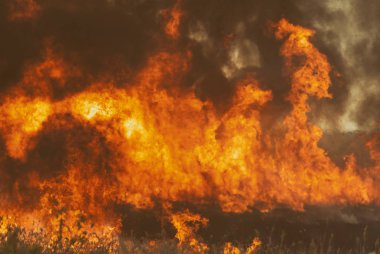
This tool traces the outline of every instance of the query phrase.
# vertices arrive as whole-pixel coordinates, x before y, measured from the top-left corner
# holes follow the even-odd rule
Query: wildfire
[[[219,114],[211,101],[198,99],[193,90],[181,91],[175,87],[187,70],[191,54],[187,52],[157,52],[135,76],[132,83],[121,87],[111,83],[95,82],[86,89],[57,99],[53,96],[55,88],[62,87],[69,75],[80,75],[80,70],[73,71],[49,49],[43,62],[27,67],[23,81],[1,98],[0,113],[1,133],[6,145],[6,158],[31,169],[27,176],[11,182],[12,196],[5,193],[0,200],[0,239],[11,225],[19,225],[32,231],[36,228],[36,223],[50,234],[50,241],[56,241],[85,235],[95,247],[107,238],[112,243],[120,227],[120,214],[110,208],[117,205],[129,205],[139,208],[154,207],[154,199],[164,203],[180,202],[205,203],[211,199],[216,201],[224,212],[245,212],[260,204],[264,211],[282,204],[301,211],[306,204],[326,205],[331,204],[360,204],[379,203],[378,178],[374,177],[378,167],[358,170],[355,163],[349,163],[341,170],[317,144],[323,134],[321,129],[308,121],[309,104],[308,99],[313,96],[319,99],[332,97],[328,90],[330,83],[330,66],[325,55],[318,51],[309,40],[314,31],[290,24],[285,18],[274,25],[275,38],[285,41],[280,51],[285,60],[285,68],[291,80],[291,88],[287,98],[293,107],[275,134],[265,130],[261,122],[262,107],[273,98],[271,91],[261,89],[259,83],[252,76],[239,82],[230,108],[223,114]],[[208,246],[195,236],[198,229],[207,225],[207,219],[187,212],[171,214],[170,220],[176,229],[179,246],[187,246],[199,253],[207,252]],[[52,171],[56,174],[46,174],[29,155],[39,144],[37,138],[51,133],[63,135],[62,147],[64,162]],[[170,38],[178,38],[178,27],[182,13],[176,6],[170,13],[171,19],[164,29]],[[253,253],[261,243],[256,237],[245,253]],[[224,253],[241,253],[229,242],[225,247]],[[1,158],[0,175],[9,170]],[[36,194],[30,202],[25,194],[25,189]],[[71,246],[74,252],[83,253],[84,246]],[[295,57],[302,58],[301,64],[293,61]],[[378,158],[378,153],[373,147],[372,156]],[[66,240],[61,244],[70,245]]]

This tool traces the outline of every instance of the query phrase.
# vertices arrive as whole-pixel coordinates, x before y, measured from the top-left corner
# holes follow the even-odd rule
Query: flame
[[[166,24],[165,28],[165,32],[170,38],[174,39],[178,39],[180,34],[179,30],[181,19],[183,15],[183,13],[181,9],[179,7],[180,1],[177,1],[176,5],[170,10],[168,12],[164,13],[169,19],[169,20]]]
[[[281,179],[284,184],[282,191],[290,188],[291,192],[281,196],[279,202],[290,203],[302,210],[304,203],[319,204],[330,204],[337,203],[341,204],[354,203],[366,204],[370,202],[369,196],[372,191],[372,187],[369,181],[350,169],[341,170],[330,160],[325,151],[318,147],[318,142],[322,136],[322,130],[308,122],[307,115],[310,109],[307,101],[310,95],[319,98],[332,98],[327,89],[331,82],[329,76],[330,68],[326,56],[320,53],[311,43],[309,38],[315,33],[311,30],[292,25],[283,19],[278,23],[277,30],[275,34],[278,39],[286,39],[281,49],[281,54],[285,57],[285,62],[291,78],[291,88],[288,98],[292,105],[292,110],[284,121],[287,131],[281,142],[276,144],[279,148],[279,152],[277,160]],[[302,57],[302,64],[298,66],[292,62],[294,57]],[[350,186],[358,186],[352,190]]]
[[[239,254],[243,253],[248,254],[252,254],[256,252],[262,244],[261,240],[259,238],[255,237],[256,238],[253,238],[252,242],[245,251],[246,252],[240,252],[242,251],[238,248],[232,245],[233,244],[229,242],[225,243],[223,250],[223,254]]]
[[[30,139],[41,129],[43,124],[47,119],[51,113],[51,104],[42,98],[32,98],[19,97],[11,100],[10,99],[6,100],[0,109],[0,120],[2,132],[6,141],[7,149],[10,156],[20,159],[24,158],[28,145]]]
[[[148,59],[144,67],[135,74],[130,84],[117,86],[111,82],[95,81],[84,88],[56,97],[56,91],[68,90],[69,78],[82,75],[81,70],[67,64],[51,49],[47,48],[45,59],[26,68],[23,80],[2,97],[0,108],[1,137],[5,140],[6,157],[32,168],[22,179],[6,182],[9,178],[5,164],[0,164],[1,182],[11,186],[12,195],[5,193],[0,200],[0,238],[14,225],[20,225],[32,232],[39,228],[48,232],[47,249],[55,241],[79,254],[88,247],[71,245],[67,239],[86,236],[91,249],[107,241],[111,249],[115,249],[114,241],[120,230],[120,214],[111,207],[129,205],[138,208],[152,208],[156,199],[165,204],[176,202],[206,203],[210,200],[216,201],[224,212],[245,212],[260,204],[261,209],[266,210],[282,205],[301,211],[308,204],[318,205],[379,204],[378,179],[378,163],[372,168],[358,169],[354,159],[348,159],[346,167],[342,169],[335,165],[318,143],[323,134],[321,129],[308,121],[309,98],[313,96],[319,99],[332,97],[328,90],[331,82],[329,76],[331,68],[326,57],[309,41],[315,31],[294,25],[283,19],[274,25],[275,38],[284,41],[280,54],[285,58],[285,68],[290,78],[291,88],[287,98],[292,107],[280,126],[272,132],[262,126],[261,116],[263,107],[272,99],[272,92],[261,88],[259,82],[252,76],[238,82],[235,94],[228,110],[221,115],[211,101],[197,98],[193,90],[180,90],[177,85],[188,70],[191,57],[190,52],[159,51]],[[38,141],[37,136],[60,130],[65,130],[64,159],[63,168],[52,175],[46,175],[36,163],[29,165],[28,153],[36,148]],[[170,219],[177,231],[178,246],[187,246],[199,253],[207,252],[208,247],[195,236],[196,231],[208,221],[199,215],[186,212],[171,214]],[[169,37],[177,38],[181,12],[176,6],[171,13],[172,18],[165,28]],[[260,245],[259,239],[255,239],[245,253],[253,253]],[[23,188],[37,194],[30,204]],[[375,163],[380,161],[374,145],[370,146]],[[225,253],[238,253],[236,248],[227,243]]]
[[[258,238],[254,238],[252,241],[251,245],[247,248],[246,253],[247,254],[251,254],[258,250],[258,249],[261,245],[262,243]]]
[[[208,220],[204,218],[197,214],[192,214],[187,211],[181,213],[171,214],[171,221],[173,225],[176,229],[178,233],[174,236],[179,240],[179,247],[184,247],[188,246],[196,253],[206,253],[208,250],[208,246],[198,240],[195,235],[196,231],[198,231],[200,226],[204,226],[208,224]]]
[[[224,244],[223,254],[240,254],[241,252],[238,248],[232,245],[232,243],[228,242]]]

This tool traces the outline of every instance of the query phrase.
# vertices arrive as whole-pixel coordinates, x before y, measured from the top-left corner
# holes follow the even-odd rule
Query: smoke
[[[126,69],[136,70],[144,61],[148,53],[154,50],[161,37],[162,18],[159,13],[164,9],[170,7],[170,1],[151,2],[147,1],[107,1],[103,0],[87,1],[50,1],[20,0],[18,1],[2,1],[0,5],[0,30],[3,35],[0,52],[0,81],[2,90],[10,87],[19,81],[26,66],[42,58],[46,47],[53,47],[55,52],[62,52],[62,56],[69,64],[79,66],[83,69],[86,77],[103,75],[112,68],[115,76]],[[33,3],[39,7],[35,12],[25,15],[28,3]],[[14,14],[21,8],[24,12]]]
[[[347,93],[341,104],[335,121],[330,120],[328,115],[323,116],[321,120],[326,122],[326,129],[338,130],[343,132],[358,131],[373,131],[377,126],[379,116],[377,110],[379,100],[377,99],[380,91],[378,88],[380,77],[378,70],[380,66],[379,54],[380,50],[380,30],[378,26],[379,19],[378,15],[380,8],[380,3],[373,1],[364,1],[350,0],[348,1],[315,1],[312,4],[299,1],[299,6],[302,12],[309,15],[311,24],[317,30],[319,38],[324,44],[334,55],[330,58],[339,60],[338,70],[345,79],[344,85],[347,89]],[[325,113],[335,109],[332,107],[325,107]]]
[[[194,53],[192,68],[189,75],[192,77],[191,82],[195,82],[201,95],[212,98],[218,103],[226,103],[233,92],[236,81],[248,75],[255,75],[258,79],[263,81],[262,86],[271,90],[277,95],[275,100],[279,103],[288,87],[283,84],[282,61],[278,53],[279,43],[275,41],[270,30],[270,22],[275,22],[284,16],[292,20],[298,20],[298,11],[295,5],[290,1],[243,1],[238,4],[227,1],[209,1],[205,3],[201,1],[184,1],[183,5],[186,15],[184,22],[184,29]]]

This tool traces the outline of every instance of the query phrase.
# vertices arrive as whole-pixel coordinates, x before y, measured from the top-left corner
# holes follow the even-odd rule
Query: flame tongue
[[[333,164],[325,151],[318,147],[318,142],[322,135],[322,130],[316,126],[309,123],[306,116],[309,111],[308,99],[310,95],[319,98],[332,98],[327,89],[331,82],[329,76],[330,68],[325,55],[321,54],[311,43],[308,39],[315,33],[311,30],[292,25],[283,19],[279,23],[275,34],[278,39],[287,38],[280,50],[285,59],[286,67],[291,77],[291,88],[288,98],[293,107],[291,111],[284,121],[284,125],[287,129],[286,133],[280,142],[276,142],[275,146],[280,150],[276,159],[282,183],[286,185],[279,190],[291,189],[288,194],[280,197],[286,200],[278,200],[283,203],[292,203],[294,207],[302,208],[304,204],[336,204],[359,203],[368,203],[372,186],[365,180],[349,168],[343,171]],[[295,57],[301,57],[302,63],[298,65],[292,63]],[[350,186],[358,186],[352,190]]]
[[[311,30],[293,25],[283,19],[275,25],[275,37],[280,40],[285,40],[281,50],[291,82],[291,89],[287,98],[293,107],[284,119],[280,134],[263,130],[260,117],[261,110],[272,97],[272,92],[261,89],[257,81],[251,78],[239,82],[231,107],[223,115],[219,115],[211,102],[198,100],[193,91],[183,92],[174,87],[187,70],[191,54],[187,52],[160,52],[150,58],[145,66],[135,77],[134,85],[119,89],[113,84],[99,82],[78,93],[68,95],[59,100],[54,100],[50,80],[56,80],[58,85],[65,84],[70,75],[79,75],[81,71],[72,71],[49,50],[44,62],[36,66],[30,66],[24,79],[34,86],[42,86],[33,93],[27,93],[28,88],[21,84],[4,99],[0,107],[0,128],[4,142],[8,161],[16,161],[31,170],[25,178],[13,180],[11,188],[16,200],[10,200],[5,192],[0,202],[1,214],[9,215],[17,210],[15,222],[31,230],[36,226],[30,221],[36,221],[56,237],[58,231],[65,236],[80,236],[86,231],[94,231],[106,237],[116,233],[121,225],[119,215],[111,208],[117,205],[131,205],[138,208],[154,207],[154,200],[166,203],[186,201],[197,204],[215,200],[225,212],[244,212],[260,203],[266,210],[282,204],[301,211],[305,204],[334,205],[379,203],[378,196],[370,176],[376,173],[376,168],[366,170],[372,174],[359,174],[354,163],[348,163],[345,169],[338,168],[318,145],[323,130],[308,122],[308,97],[332,98],[328,91],[330,67],[325,56],[312,45],[309,39],[315,33]],[[63,136],[62,153],[64,164],[48,166],[64,168],[56,174],[46,176],[42,170],[44,157],[37,163],[32,163],[32,156],[41,144],[38,139],[49,133],[59,133]],[[201,253],[208,248],[193,236],[191,230],[184,221],[189,220],[206,225],[206,219],[189,214],[172,214],[171,220],[176,228],[180,244],[187,244]],[[174,8],[171,21],[165,31],[174,39],[178,38],[178,24],[181,13]],[[33,208],[23,206],[28,198],[24,189],[33,190],[37,196],[33,200]],[[2,179],[7,179],[5,164],[0,164]],[[259,243],[255,241],[248,252],[252,253]],[[294,58],[301,58],[301,63],[294,64]],[[98,226],[92,228],[90,222],[96,222]],[[62,221],[69,225],[63,229]],[[235,249],[229,245],[225,249]]]

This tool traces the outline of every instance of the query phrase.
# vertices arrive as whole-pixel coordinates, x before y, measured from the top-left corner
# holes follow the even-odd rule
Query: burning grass
[[[335,215],[345,213],[350,214],[350,211],[336,210],[334,215],[330,210],[313,208],[306,213],[287,210],[280,210],[276,212],[239,215],[232,214],[228,216],[219,210],[210,213],[212,209],[208,208],[210,220],[190,211],[173,213],[163,225],[158,216],[155,223],[145,214],[133,214],[133,219],[144,218],[124,232],[110,236],[99,235],[95,232],[90,230],[84,230],[74,235],[68,235],[65,231],[75,228],[61,219],[57,233],[53,236],[42,229],[31,231],[11,223],[9,219],[2,217],[0,227],[0,253],[33,253],[56,254],[77,253],[84,254],[91,253],[95,254],[138,253],[200,253],[231,254],[280,254],[285,253],[304,254],[323,254],[348,253],[357,254],[380,253],[379,223],[359,222],[365,218],[358,218],[358,222],[347,221],[345,216],[339,223],[336,218],[329,222]],[[372,213],[370,217],[376,216],[377,212],[368,207],[351,209],[351,218],[357,214]],[[157,211],[148,211],[149,216],[157,217]],[[159,225],[159,231],[154,230],[155,224]],[[227,222],[221,227],[219,221]],[[144,229],[147,222],[150,230]]]
[[[265,243],[257,245],[252,244],[230,243],[210,244],[207,251],[201,252],[194,250],[193,246],[189,245],[185,245],[179,246],[177,240],[163,236],[154,240],[148,239],[131,237],[125,238],[120,237],[112,243],[113,246],[110,251],[110,243],[105,243],[96,247],[85,238],[70,239],[70,246],[65,243],[68,239],[63,239],[51,243],[48,250],[42,243],[46,239],[42,232],[39,234],[35,234],[31,237],[35,240],[30,242],[31,238],[25,239],[25,232],[21,229],[16,227],[11,229],[5,234],[1,235],[0,242],[0,253],[5,254],[72,254],[76,253],[91,254],[105,254],[116,253],[120,254],[151,253],[173,254],[192,253],[231,254],[325,254],[375,254],[380,253],[380,238],[372,243],[372,247],[368,247],[368,242],[366,230],[364,230],[362,234],[358,234],[353,248],[349,249],[334,244],[334,236],[318,237],[308,242],[298,241],[291,243],[285,243],[286,232],[282,234],[279,240],[274,240],[270,235]]]

